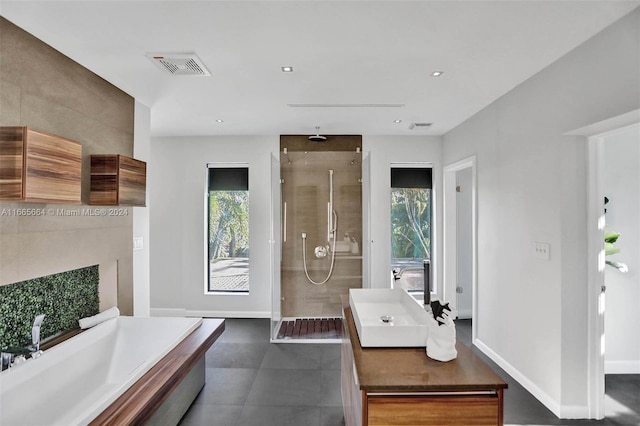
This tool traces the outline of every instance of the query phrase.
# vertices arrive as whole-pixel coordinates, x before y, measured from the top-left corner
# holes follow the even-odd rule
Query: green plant
[[[87,267],[2,286],[0,286],[0,347],[7,346],[26,346],[31,343],[31,326],[36,315],[46,314],[41,331],[41,337],[45,339],[50,336],[73,329],[78,328],[78,319],[99,313],[99,297],[98,293],[99,279],[99,269],[97,265]]]
[[[609,256],[620,252],[620,249],[614,246],[621,234],[615,231],[605,230],[604,239],[605,252],[605,256]],[[605,260],[605,264],[610,266],[614,268],[623,273],[628,272],[628,266],[624,263],[616,261],[610,260]],[[609,202],[609,198],[605,196],[604,201],[605,207]],[[605,208],[605,214],[608,210]]]

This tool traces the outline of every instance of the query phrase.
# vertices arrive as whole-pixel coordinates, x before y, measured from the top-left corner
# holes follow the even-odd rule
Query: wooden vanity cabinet
[[[146,162],[134,159],[123,155],[115,154],[111,155],[91,155],[91,180],[89,205],[113,206],[117,205],[130,206],[146,206]]]
[[[468,426],[503,426],[503,391],[508,385],[464,344],[457,342],[458,358],[445,363],[427,358],[424,348],[361,348],[347,298],[343,298],[343,335],[341,357],[341,384],[345,426],[408,425],[440,426],[445,425]]]
[[[82,147],[80,143],[63,137],[32,129],[24,126],[1,126],[0,131],[0,200],[55,203],[79,204],[81,200],[81,181]]]

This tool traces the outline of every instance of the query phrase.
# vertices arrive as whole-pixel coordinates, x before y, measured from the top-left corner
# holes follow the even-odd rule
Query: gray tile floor
[[[181,421],[180,425],[203,425],[220,426],[224,425],[259,426],[335,426],[344,425],[340,392],[340,346],[335,344],[269,344],[269,320],[259,319],[227,319],[225,332],[206,354],[206,384],[190,409]]]
[[[342,426],[343,420],[340,391],[340,346],[335,344],[269,344],[269,319],[227,319],[225,332],[207,353],[206,364],[207,383],[181,422],[182,426],[226,425],[241,426]],[[560,420],[508,375],[475,349],[510,386],[505,393],[505,425],[540,426],[555,425],[578,426],[624,426],[640,425],[640,375],[607,376],[607,417],[604,421]],[[457,326],[458,337],[470,346],[470,321],[458,321]]]

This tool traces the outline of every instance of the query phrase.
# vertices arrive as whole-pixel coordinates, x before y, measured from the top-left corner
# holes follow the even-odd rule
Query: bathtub
[[[202,323],[202,318],[148,318],[118,317],[98,325],[44,352],[42,356],[0,373],[0,425],[86,425],[107,408],[131,386]]]

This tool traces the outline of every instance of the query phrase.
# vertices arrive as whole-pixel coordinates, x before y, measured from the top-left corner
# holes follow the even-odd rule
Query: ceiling
[[[640,5],[639,1],[588,0],[531,1],[324,1],[302,0],[278,1],[99,1],[34,1],[2,0],[0,14],[131,95],[151,109],[152,135],[245,135],[312,134],[319,125],[321,134],[440,135],[450,130],[487,105]],[[196,52],[212,74],[208,77],[174,76],[162,72],[145,55],[150,52]],[[432,127],[409,129],[413,122],[433,123]],[[293,66],[293,73],[282,73],[281,66]],[[431,77],[432,71],[444,71],[440,77]]]

